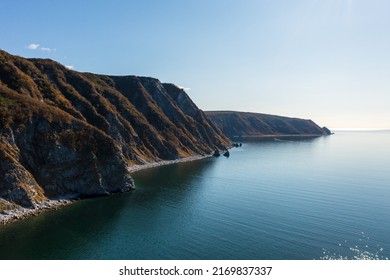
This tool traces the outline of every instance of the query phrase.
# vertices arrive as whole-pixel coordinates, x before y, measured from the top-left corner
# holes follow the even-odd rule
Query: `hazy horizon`
[[[229,110],[254,112],[311,119],[321,126],[326,126],[332,129],[390,129],[390,82],[387,77],[390,72],[390,40],[388,33],[390,22],[387,12],[390,7],[390,2],[377,0],[372,1],[352,0],[242,1],[225,0],[207,1],[99,1],[76,1],[56,2],[44,0],[29,2],[9,1],[2,4],[0,48],[12,54],[28,57],[50,58],[78,71],[115,75],[130,75],[149,76],[183,87],[201,110]]]

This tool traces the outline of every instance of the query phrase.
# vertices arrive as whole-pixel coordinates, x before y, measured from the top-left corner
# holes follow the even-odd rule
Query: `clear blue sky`
[[[29,57],[47,57],[69,66],[73,66],[75,70],[106,74],[125,75],[130,74],[155,77],[164,82],[171,82],[186,88],[189,94],[202,110],[217,110],[226,109],[267,113],[312,119],[319,124],[334,128],[390,128],[390,0],[249,0],[137,1],[106,1],[42,0],[28,1],[2,1],[0,8],[0,48],[13,54]]]

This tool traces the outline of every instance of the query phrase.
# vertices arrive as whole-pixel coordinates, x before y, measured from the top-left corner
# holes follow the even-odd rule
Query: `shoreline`
[[[131,174],[138,171],[146,169],[158,167],[168,165],[179,163],[188,162],[199,160],[211,157],[213,156],[212,154],[208,154],[206,155],[199,155],[182,158],[174,160],[165,160],[154,162],[147,163],[143,164],[138,164],[130,166],[129,165],[127,169]]]
[[[45,212],[57,210],[67,205],[72,204],[74,200],[69,199],[65,199],[59,198],[61,199],[53,199],[41,202],[34,207],[36,208],[26,208],[20,207],[13,209],[9,210],[5,210],[2,212],[0,212],[0,226],[4,225],[33,216],[37,216],[40,214]]]
[[[265,135],[259,134],[253,134],[251,135],[232,136],[234,137],[232,139],[238,140],[239,139],[244,139],[242,140],[249,139],[259,139],[266,138],[264,139],[271,138],[308,138],[317,137],[326,136],[328,135],[320,134],[263,134]]]
[[[56,199],[52,199],[44,201],[36,205],[35,208],[28,208],[18,207],[14,209],[0,211],[0,226],[4,225],[33,216],[37,216],[42,213],[50,211],[54,211],[71,204],[75,201],[81,199],[77,197],[63,197]],[[166,160],[133,165],[126,167],[130,174],[142,170],[162,166],[179,163],[194,161],[212,157],[212,153],[207,155],[199,155],[182,158],[174,160]]]

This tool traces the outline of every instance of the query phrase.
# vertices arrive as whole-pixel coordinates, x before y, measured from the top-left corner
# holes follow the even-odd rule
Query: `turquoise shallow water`
[[[334,135],[307,140],[282,141],[274,140],[244,142],[243,147],[232,149],[230,158],[220,157],[144,170],[133,175],[138,189],[128,193],[80,201],[59,210],[0,227],[0,259],[292,259],[353,258],[385,259],[390,257],[390,132],[339,132]]]

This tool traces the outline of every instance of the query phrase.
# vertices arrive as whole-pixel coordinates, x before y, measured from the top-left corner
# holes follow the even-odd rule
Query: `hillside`
[[[153,78],[130,76],[112,76],[78,72],[67,69],[60,64],[48,59],[24,59],[0,50],[0,211],[21,207],[33,208],[43,201],[61,196],[89,196],[107,194],[131,189],[135,186],[128,171],[128,165],[175,159],[211,153],[217,147],[221,149],[231,144],[229,139],[221,132],[191,100],[185,92],[173,84],[164,84]]]
[[[205,112],[209,119],[213,121],[224,133],[232,139],[239,137],[257,137],[272,136],[276,135],[281,136],[312,136],[329,135],[330,131],[326,128],[321,128],[311,120],[306,120],[297,118],[293,118],[256,113],[239,112],[231,111],[209,111]]]

